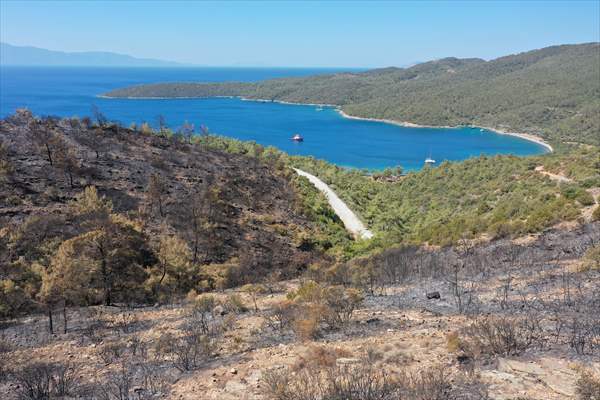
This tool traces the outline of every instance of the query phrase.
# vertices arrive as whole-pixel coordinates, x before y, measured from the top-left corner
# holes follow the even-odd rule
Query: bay
[[[158,115],[162,115],[171,129],[176,129],[186,121],[198,127],[203,124],[213,133],[274,146],[293,155],[310,155],[346,167],[377,169],[401,165],[405,170],[416,170],[422,168],[424,159],[429,156],[440,162],[444,160],[457,161],[481,155],[508,154],[523,156],[544,153],[544,146],[519,138],[470,127],[450,128],[424,128],[404,127],[380,122],[343,118],[335,108],[250,101],[233,98],[183,99],[109,99],[98,96],[112,89],[138,84],[162,82],[201,82],[242,81],[249,82],[282,77],[301,76],[354,70],[348,69],[248,68],[102,68],[52,67],[0,67],[0,117],[4,118],[19,108],[29,108],[35,115],[53,115],[65,117],[90,115],[94,106],[110,119],[124,124],[148,122],[151,126],[157,126]],[[289,139],[297,132],[304,137],[304,142],[298,143]]]

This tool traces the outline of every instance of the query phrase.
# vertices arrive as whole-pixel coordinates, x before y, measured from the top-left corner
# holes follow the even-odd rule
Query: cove
[[[481,155],[508,154],[523,156],[543,153],[545,149],[541,145],[519,138],[470,127],[446,128],[428,128],[406,127],[375,121],[349,119],[344,117],[333,107],[323,107],[242,100],[235,98],[209,98],[205,99],[102,99],[99,105],[108,116],[119,115],[121,121],[154,122],[158,113],[164,115],[169,123],[184,121],[209,127],[211,132],[244,140],[251,140],[266,146],[271,145],[293,155],[313,156],[345,167],[377,169],[400,165],[406,170],[417,170],[422,168],[425,158],[430,155],[439,162],[443,160],[456,161]],[[305,141],[298,143],[290,139],[294,133],[300,133]]]
[[[213,133],[273,146],[293,155],[313,156],[345,167],[379,169],[400,165],[406,170],[417,170],[421,168],[426,157],[430,156],[440,162],[444,160],[457,161],[481,155],[510,154],[521,156],[540,154],[547,151],[542,145],[520,138],[471,127],[443,128],[421,128],[400,126],[382,122],[344,118],[334,107],[324,107],[243,100],[235,98],[177,99],[122,99],[102,98],[98,95],[114,88],[142,83],[183,80],[191,81],[252,80],[266,79],[275,76],[298,76],[332,71],[303,70],[217,69],[175,69],[103,68],[3,68],[0,78],[0,114],[3,118],[21,107],[28,107],[37,115],[78,116],[90,115],[92,106],[96,106],[110,119],[126,124],[147,122],[156,127],[158,114],[164,116],[168,125],[176,130],[185,120],[197,126],[204,125]],[[295,132],[304,136],[304,142],[299,143],[289,140]]]

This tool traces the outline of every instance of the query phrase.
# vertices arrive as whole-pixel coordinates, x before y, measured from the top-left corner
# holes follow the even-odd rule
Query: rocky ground
[[[476,295],[477,307],[460,314],[448,279],[432,276],[378,288],[373,294],[366,294],[364,301],[353,314],[350,322],[335,330],[322,328],[315,339],[301,340],[293,330],[276,331],[266,322],[275,306],[285,300],[287,293],[300,286],[305,280],[291,280],[272,285],[269,292],[257,295],[255,311],[252,296],[240,288],[214,294],[220,303],[227,304],[232,295],[239,295],[248,309],[244,312],[229,311],[221,305],[213,309],[213,318],[226,328],[217,341],[214,356],[191,371],[181,371],[167,359],[158,357],[156,344],[166,332],[178,333],[189,316],[189,305],[180,304],[132,309],[101,307],[68,310],[68,331],[62,334],[61,316],[56,317],[55,325],[59,333],[48,335],[45,315],[16,320],[2,328],[2,338],[10,350],[5,355],[9,368],[16,368],[33,360],[65,363],[72,366],[81,385],[102,385],[117,380],[122,363],[135,361],[134,348],[148,348],[144,360],[156,368],[151,376],[157,396],[175,399],[268,399],[265,375],[310,361],[321,348],[335,349],[337,365],[362,364],[365,355],[389,376],[406,371],[424,370],[441,367],[450,374],[463,370],[471,371],[487,386],[491,399],[575,399],[577,382],[581,367],[600,375],[599,335],[589,338],[595,346],[579,355],[571,346],[567,323],[561,333],[554,335],[557,319],[576,314],[589,305],[597,308],[600,291],[600,276],[598,271],[582,269],[581,255],[589,244],[600,239],[600,228],[596,223],[578,232],[555,231],[517,242],[525,248],[541,252],[532,263],[526,263],[527,253],[523,250],[516,258],[521,266],[508,270],[507,265],[518,265],[507,259],[497,271],[485,271],[469,291]],[[453,337],[463,338],[465,327],[489,314],[540,318],[545,334],[528,348],[514,354],[467,356],[451,342]],[[8,381],[0,386],[1,398],[14,399],[18,390],[18,383]],[[138,370],[131,382],[132,393],[145,393],[149,390]],[[119,355],[106,355],[106,346],[116,342],[126,343],[126,347]],[[509,242],[484,244],[481,254],[494,252]],[[511,276],[511,284],[505,293],[507,275]],[[595,330],[599,328],[596,317]]]

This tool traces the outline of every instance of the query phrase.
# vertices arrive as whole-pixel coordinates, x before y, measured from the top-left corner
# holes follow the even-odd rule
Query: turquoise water
[[[246,101],[225,98],[150,100],[107,99],[96,96],[112,89],[140,83],[184,81],[251,81],[288,76],[300,76],[334,72],[328,69],[305,69],[199,68],[64,68],[0,67],[0,117],[5,117],[21,107],[27,107],[37,115],[80,116],[89,115],[94,104],[109,118],[125,124],[147,122],[156,127],[157,115],[162,115],[174,130],[186,120],[198,126],[205,125],[212,132],[244,140],[253,140],[264,145],[272,145],[291,154],[312,156],[324,159],[342,166],[376,169],[400,165],[406,170],[421,169],[424,160],[429,154],[439,162],[443,160],[461,160],[483,154],[511,154],[523,156],[544,153],[542,146],[522,139],[469,127],[449,129],[435,128],[408,128],[379,122],[345,119],[334,108],[326,107],[320,111],[315,106]],[[306,139],[302,144],[289,139],[296,131]]]

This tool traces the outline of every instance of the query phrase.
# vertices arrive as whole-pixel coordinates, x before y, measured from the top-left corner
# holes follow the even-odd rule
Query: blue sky
[[[491,58],[555,44],[600,41],[600,0],[578,1],[450,1],[346,2],[340,1],[318,2],[261,2],[127,1],[30,1],[0,0],[0,40],[14,45],[29,45],[62,51],[112,51],[136,56],[215,66],[280,66],[367,67],[400,66],[449,56]]]

